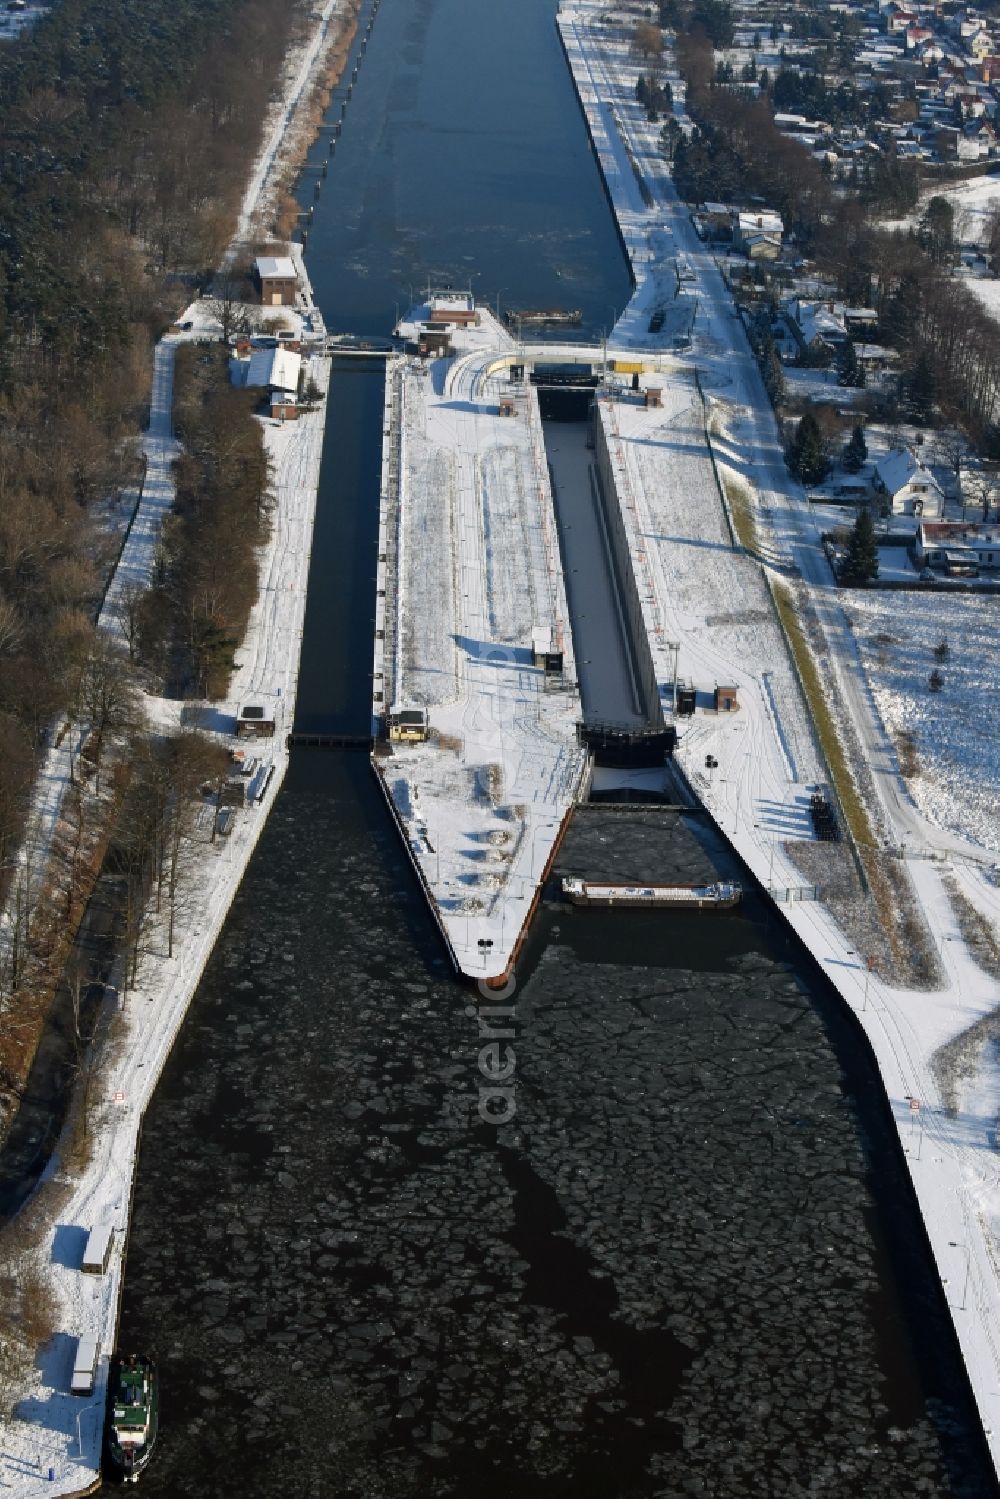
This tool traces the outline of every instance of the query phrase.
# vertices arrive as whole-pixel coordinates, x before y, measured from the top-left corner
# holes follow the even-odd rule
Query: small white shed
[[[82,1337],[78,1339],[70,1390],[72,1394],[87,1395],[92,1394],[99,1353],[99,1346],[96,1339],[89,1337]]]
[[[113,1247],[114,1230],[112,1225],[102,1224],[93,1227],[90,1231],[85,1245],[81,1262],[81,1270],[85,1273],[101,1275],[107,1271]]]

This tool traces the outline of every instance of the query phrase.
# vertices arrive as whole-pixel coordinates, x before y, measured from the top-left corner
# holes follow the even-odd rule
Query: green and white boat
[[[110,1460],[126,1483],[134,1483],[150,1461],[158,1432],[158,1378],[154,1360],[144,1355],[117,1356],[112,1362],[109,1383],[108,1432],[108,1449]]]

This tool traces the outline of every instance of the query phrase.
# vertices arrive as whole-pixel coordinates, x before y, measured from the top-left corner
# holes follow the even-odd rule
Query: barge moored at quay
[[[663,907],[677,909],[727,909],[736,906],[742,898],[742,888],[737,882],[717,882],[706,884],[658,884],[642,885],[587,881],[573,876],[562,879],[562,893],[571,904],[583,906],[630,908]]]

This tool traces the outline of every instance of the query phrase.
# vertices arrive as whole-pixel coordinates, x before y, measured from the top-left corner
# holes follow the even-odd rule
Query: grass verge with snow
[[[816,663],[801,625],[794,599],[785,587],[776,582],[772,591],[780,619],[795,662],[820,744],[826,759],[837,796],[851,835],[858,847],[872,847],[876,841],[869,816],[850,773],[844,748],[823,689]]]

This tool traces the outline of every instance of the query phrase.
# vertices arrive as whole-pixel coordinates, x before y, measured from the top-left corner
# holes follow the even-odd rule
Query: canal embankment
[[[908,865],[916,900],[940,955],[944,980],[933,990],[895,985],[877,972],[785,858],[784,843],[813,836],[808,820],[811,793],[825,779],[817,747],[758,566],[733,547],[719,511],[698,398],[675,379],[663,385],[654,410],[620,392],[609,397],[601,420],[620,436],[619,491],[632,496],[621,507],[634,556],[644,559],[649,633],[661,680],[669,668],[668,643],[678,642],[682,671],[697,687],[698,707],[681,740],[680,757],[721,831],[772,896],[791,928],[829,975],[873,1053],[957,1336],[994,1466],[1000,1465],[1000,1292],[995,1255],[994,1118],[986,1097],[961,1118],[945,1106],[932,1064],[936,1049],[1000,1004],[1000,984],[977,966],[955,924],[938,871],[925,860]],[[744,461],[770,488],[769,503],[795,506],[777,454],[757,434],[774,423],[711,256],[698,242],[633,98],[638,64],[629,56],[627,40],[602,34],[599,7],[582,0],[559,16],[580,101],[606,146],[599,157],[626,236],[645,254],[650,235],[665,231],[688,265],[701,325],[690,360],[726,402],[747,402],[758,423]],[[738,711],[720,711],[718,687],[733,687]],[[646,182],[645,200],[636,198],[633,164],[638,163]]]
[[[259,592],[235,666],[236,701],[195,710],[158,698],[143,703],[151,723],[170,732],[191,721],[225,739],[232,733],[240,701],[267,704],[275,732],[261,747],[244,808],[227,819],[221,832],[213,808],[201,819],[185,851],[183,891],[169,945],[161,914],[153,908],[144,916],[139,974],[126,996],[122,983],[108,985],[94,1050],[81,1070],[84,1123],[74,1116],[77,1146],[73,1153],[57,1151],[16,1223],[17,1273],[41,1277],[58,1331],[40,1352],[30,1380],[10,1393],[16,1415],[3,1423],[5,1484],[13,1494],[76,1494],[89,1492],[99,1480],[108,1356],[114,1348],[129,1226],[131,1192],[142,1118],[280,788],[289,761],[285,743],[295,697],[324,433],[329,366],[320,339],[304,354],[307,382],[315,394],[293,423],[264,418],[264,437],[273,476],[270,537],[259,555]],[[157,353],[157,397],[162,429],[153,435],[163,472],[155,484],[147,481],[105,605],[109,630],[117,629],[112,597],[123,580],[135,587],[151,577],[160,529],[173,496],[171,423],[172,365],[160,348]],[[240,232],[267,190],[281,141],[324,61],[324,47],[339,0],[329,0],[288,78],[285,94],[248,190]],[[97,1278],[81,1276],[78,1251],[87,1230],[99,1224],[112,1228],[114,1248],[106,1274]],[[99,1351],[91,1397],[70,1395],[69,1376],[78,1339],[94,1338]],[[299,246],[289,246],[298,277],[297,318],[314,333],[323,327]],[[168,353],[179,337],[212,336],[210,306],[195,302],[181,320],[192,325],[184,334],[168,335]]]

